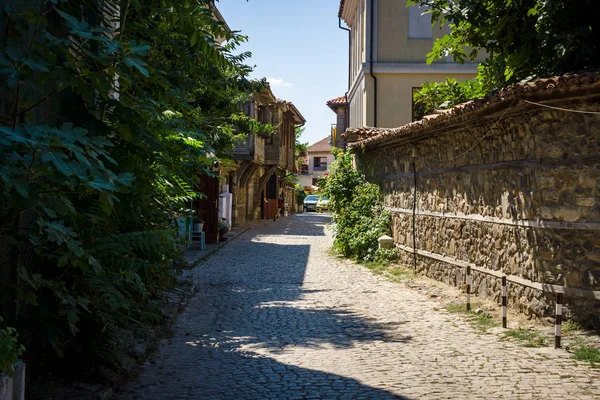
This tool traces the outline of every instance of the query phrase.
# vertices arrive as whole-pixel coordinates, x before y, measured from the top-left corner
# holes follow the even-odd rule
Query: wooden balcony
[[[265,140],[261,138],[254,135],[248,135],[245,140],[236,145],[232,153],[235,160],[246,161],[251,161],[264,162],[265,158]]]

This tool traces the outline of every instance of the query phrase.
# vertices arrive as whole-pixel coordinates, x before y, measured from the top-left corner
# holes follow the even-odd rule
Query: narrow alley
[[[120,394],[120,399],[332,399],[336,398],[355,399],[594,399],[600,396],[599,372],[568,358],[563,352],[551,349],[527,349],[493,335],[481,334],[455,316],[436,308],[437,304],[423,294],[370,273],[367,269],[331,256],[332,232],[326,225],[330,222],[328,215],[309,213],[257,224],[194,269],[194,284],[200,289],[179,319],[174,333],[139,378]]]

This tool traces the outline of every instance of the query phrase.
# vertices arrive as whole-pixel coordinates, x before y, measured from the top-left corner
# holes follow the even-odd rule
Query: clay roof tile
[[[307,152],[311,153],[312,152],[330,152],[332,147],[330,143],[330,137],[328,136],[324,138],[308,147]]]
[[[398,137],[408,136],[416,132],[430,128],[441,128],[457,122],[460,117],[504,102],[512,102],[519,97],[519,94],[528,94],[547,93],[558,90],[568,90],[578,88],[585,85],[600,85],[600,70],[590,70],[581,72],[541,79],[531,82],[520,82],[485,97],[459,104],[448,110],[439,110],[434,114],[426,116],[422,119],[397,128],[375,128],[371,127],[349,128],[343,135],[349,143],[349,148],[368,147]]]

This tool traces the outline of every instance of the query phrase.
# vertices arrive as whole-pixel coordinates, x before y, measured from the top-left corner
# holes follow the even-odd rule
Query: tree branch
[[[48,95],[41,99],[39,101],[32,105],[22,110],[15,116],[18,117],[22,115],[46,101],[55,95],[59,91],[56,89]]]

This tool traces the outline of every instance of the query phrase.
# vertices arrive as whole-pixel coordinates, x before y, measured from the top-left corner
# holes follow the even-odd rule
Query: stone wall
[[[248,222],[260,219],[261,204],[255,199],[261,177],[267,172],[267,166],[260,166],[254,170],[248,179],[246,185],[242,185],[238,178],[236,185],[235,200],[235,205],[236,225],[243,225]]]
[[[369,180],[382,186],[385,205],[393,211],[393,238],[401,249],[401,259],[408,264],[413,264],[413,249],[417,248],[417,269],[431,277],[456,285],[463,284],[466,264],[477,267],[473,287],[476,293],[499,300],[501,275],[509,277],[509,304],[528,314],[543,317],[552,314],[557,286],[584,289],[583,296],[573,295],[577,290],[564,292],[571,316],[600,327],[600,156],[600,115],[566,112],[517,101],[507,108],[441,127],[386,144],[375,146],[357,154],[357,164]],[[600,112],[600,99],[592,93],[574,98],[566,95],[561,99],[553,99],[553,106]],[[416,206],[415,229],[413,233],[413,212],[415,184],[416,169]]]

